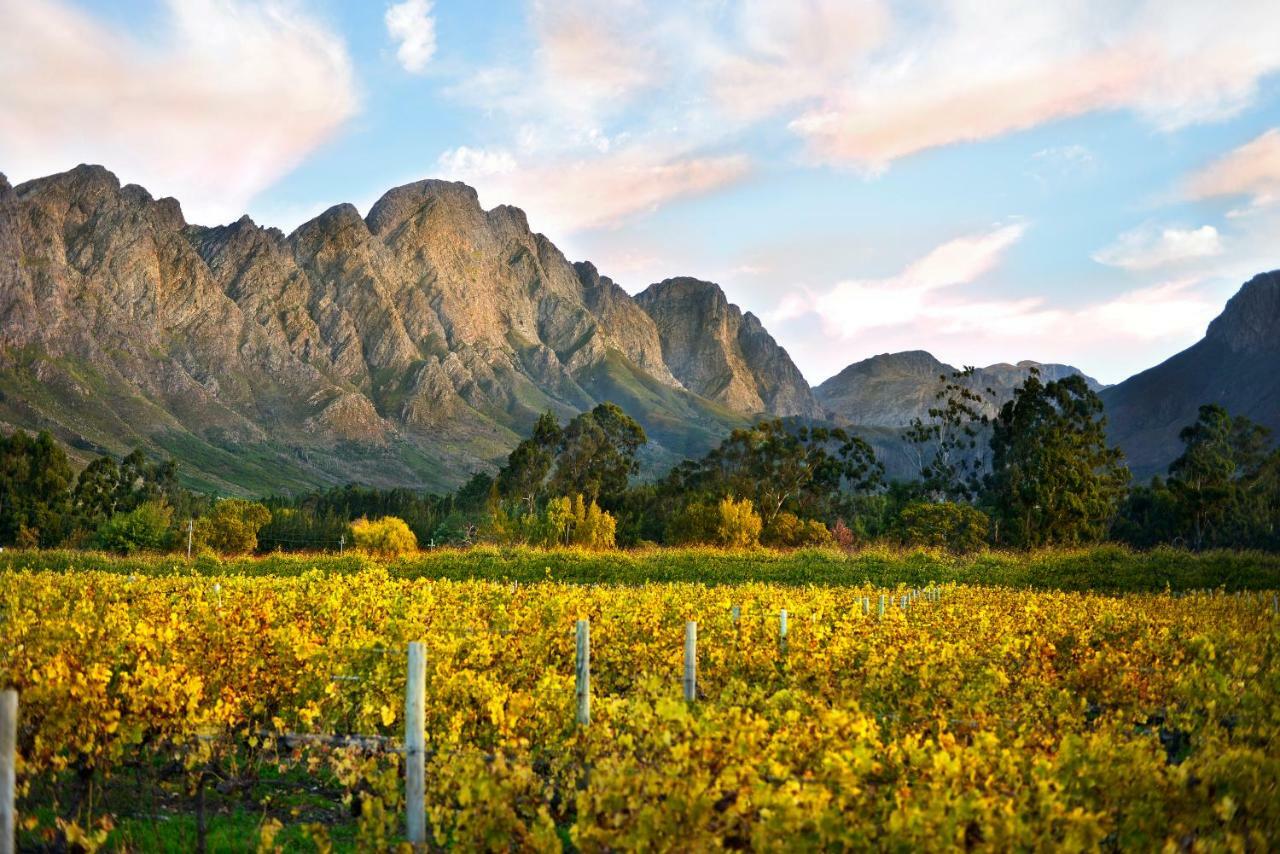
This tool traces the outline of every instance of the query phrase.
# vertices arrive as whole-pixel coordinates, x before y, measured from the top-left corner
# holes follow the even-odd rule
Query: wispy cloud
[[[573,157],[547,162],[521,162],[515,154],[504,150],[453,149],[442,154],[437,164],[446,177],[466,181],[476,186],[487,205],[508,202],[519,204],[538,226],[555,234],[616,225],[627,217],[654,210],[673,199],[707,193],[739,181],[749,172],[749,161],[742,155],[700,156],[685,154],[668,154],[642,146],[635,146],[592,157]]]
[[[1195,229],[1174,227],[1158,228],[1143,226],[1120,235],[1114,243],[1094,253],[1092,257],[1096,262],[1133,271],[1142,271],[1165,267],[1187,261],[1220,255],[1224,249],[1218,230],[1214,226],[1205,225]]]
[[[1261,207],[1280,201],[1280,128],[1273,128],[1210,164],[1190,177],[1186,183],[1189,195],[1198,199],[1227,196],[1249,197],[1254,208]]]
[[[1024,222],[1001,226],[985,233],[960,237],[941,244],[897,274],[884,278],[846,280],[821,293],[790,293],[770,316],[774,321],[783,321],[808,313],[816,314],[828,336],[845,339],[855,338],[867,329],[913,323],[929,315],[941,299],[935,292],[957,285],[973,282],[994,268],[1007,250],[1021,239],[1026,229]]]
[[[296,7],[280,3],[252,4],[238,0],[167,0],[167,21],[158,46],[142,42],[59,0],[5,3],[0,42],[0,161],[15,179],[61,171],[78,162],[99,162],[158,193],[180,197],[189,218],[203,222],[225,221],[239,216],[255,194],[274,182],[335,133],[358,108],[351,64],[343,41]]]
[[[436,51],[436,39],[435,24],[430,0],[403,0],[388,7],[384,15],[384,21],[389,37],[397,47],[396,52],[397,59],[403,68],[412,73],[419,73],[425,70]]]

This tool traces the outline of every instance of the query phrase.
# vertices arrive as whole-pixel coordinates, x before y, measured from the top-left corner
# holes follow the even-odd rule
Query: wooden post
[[[405,774],[406,839],[412,845],[425,847],[427,842],[425,808],[425,648],[422,642],[410,642],[408,646],[408,660],[405,702],[405,734],[404,738]]]
[[[869,615],[870,610],[869,597],[861,597],[861,603],[862,613],[864,617]]]
[[[576,624],[576,678],[577,722],[578,726],[587,726],[590,722],[590,642],[589,621],[585,619],[579,619]]]
[[[7,689],[0,693],[0,854],[14,854],[16,844],[15,837],[16,745],[17,735],[18,695],[16,690]]]
[[[885,615],[886,609],[886,595],[881,594],[878,599],[878,617],[882,619]]]
[[[788,651],[788,614],[786,608],[781,608],[779,618],[780,618],[779,629],[779,646],[781,654],[785,656]]]
[[[731,608],[731,618],[734,629],[736,630],[740,627],[741,613],[741,606],[735,603]]]
[[[697,689],[697,623],[689,620],[686,624],[684,655],[684,673],[683,677],[684,699],[688,702],[692,703],[696,701]]]

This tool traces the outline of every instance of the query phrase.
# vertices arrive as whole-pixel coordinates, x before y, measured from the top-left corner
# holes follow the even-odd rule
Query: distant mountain
[[[12,188],[0,175],[0,428],[50,429],[80,457],[144,446],[154,454],[175,455],[192,484],[224,492],[294,491],[347,481],[437,489],[453,486],[477,469],[492,468],[546,409],[564,418],[604,400],[614,400],[644,425],[652,440],[645,459],[652,471],[707,450],[731,429],[760,414],[791,414],[813,408],[807,384],[751,315],[741,317],[714,285],[703,285],[703,301],[723,316],[724,345],[736,358],[734,370],[752,379],[749,395],[721,394],[700,382],[679,342],[688,327],[649,300],[657,319],[590,264],[573,265],[513,207],[481,208],[474,189],[458,183],[423,181],[390,190],[362,218],[352,205],[337,205],[287,235],[248,219],[213,228],[187,224],[176,199],[155,199],[139,185],[124,186],[103,167],[83,166]]]
[[[686,388],[737,411],[809,418],[822,417],[822,411],[803,375],[752,313],[743,314],[737,306],[729,303],[722,289],[714,283],[683,277],[656,283],[635,297],[635,302],[656,322],[667,367]]]
[[[1135,476],[1143,478],[1162,472],[1182,452],[1178,432],[1196,419],[1200,404],[1217,403],[1234,415],[1243,415],[1264,425],[1280,437],[1280,270],[1258,275],[1243,286],[1211,324],[1202,340],[1162,363],[1102,392],[1109,420],[1109,435],[1124,451]]]
[[[875,356],[850,365],[814,389],[816,397],[833,419],[843,423],[868,427],[899,428],[910,424],[914,418],[928,419],[928,409],[937,405],[937,394],[957,369],[940,361],[925,351],[908,351]],[[1072,366],[1022,361],[1015,365],[1000,363],[977,369],[967,383],[971,388],[984,392],[989,389],[995,392],[994,404],[986,408],[990,414],[1013,396],[1014,390],[1022,385],[1033,367],[1039,369],[1041,377],[1046,383],[1075,373],[1084,377],[1092,389],[1102,388],[1097,382]]]

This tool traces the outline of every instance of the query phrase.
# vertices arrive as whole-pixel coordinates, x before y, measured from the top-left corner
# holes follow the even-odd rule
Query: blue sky
[[[1097,2],[794,0],[786,2],[537,0],[504,2],[287,0],[0,0],[0,169],[14,182],[96,161],[157,194],[177,196],[194,223],[229,221],[244,212],[287,231],[335,203],[349,200],[364,210],[389,187],[431,175],[472,182],[486,205],[516,204],[573,259],[589,259],[633,293],[668,275],[692,275],[720,282],[732,300],[761,317],[815,385],[850,362],[881,352],[923,348],[956,365],[1032,359],[1069,362],[1110,383],[1194,343],[1231,294],[1253,273],[1279,267],[1280,177],[1280,5],[1273,2]]]

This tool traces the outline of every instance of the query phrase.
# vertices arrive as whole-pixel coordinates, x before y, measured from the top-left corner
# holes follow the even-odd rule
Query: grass
[[[1280,589],[1280,555],[1256,552],[1216,551],[1199,553],[1165,548],[1142,552],[1111,545],[1080,549],[1030,552],[986,552],[964,557],[936,551],[903,551],[875,548],[847,553],[832,549],[778,550],[728,550],[708,548],[657,548],[629,551],[590,552],[573,549],[544,550],[525,547],[478,547],[466,550],[440,549],[386,562],[355,554],[286,554],[220,559],[207,556],[190,561],[175,555],[116,556],[78,551],[6,551],[0,554],[0,571],[29,569],[70,572],[88,569],[148,575],[298,575],[305,572],[352,573],[373,565],[384,565],[393,576],[411,578],[508,580],[526,583],[550,580],[572,583],[638,585],[654,582],[694,582],[712,584],[763,582],[797,585],[922,585],[932,583],[979,584],[1031,589],[1116,592],[1209,589]]]

